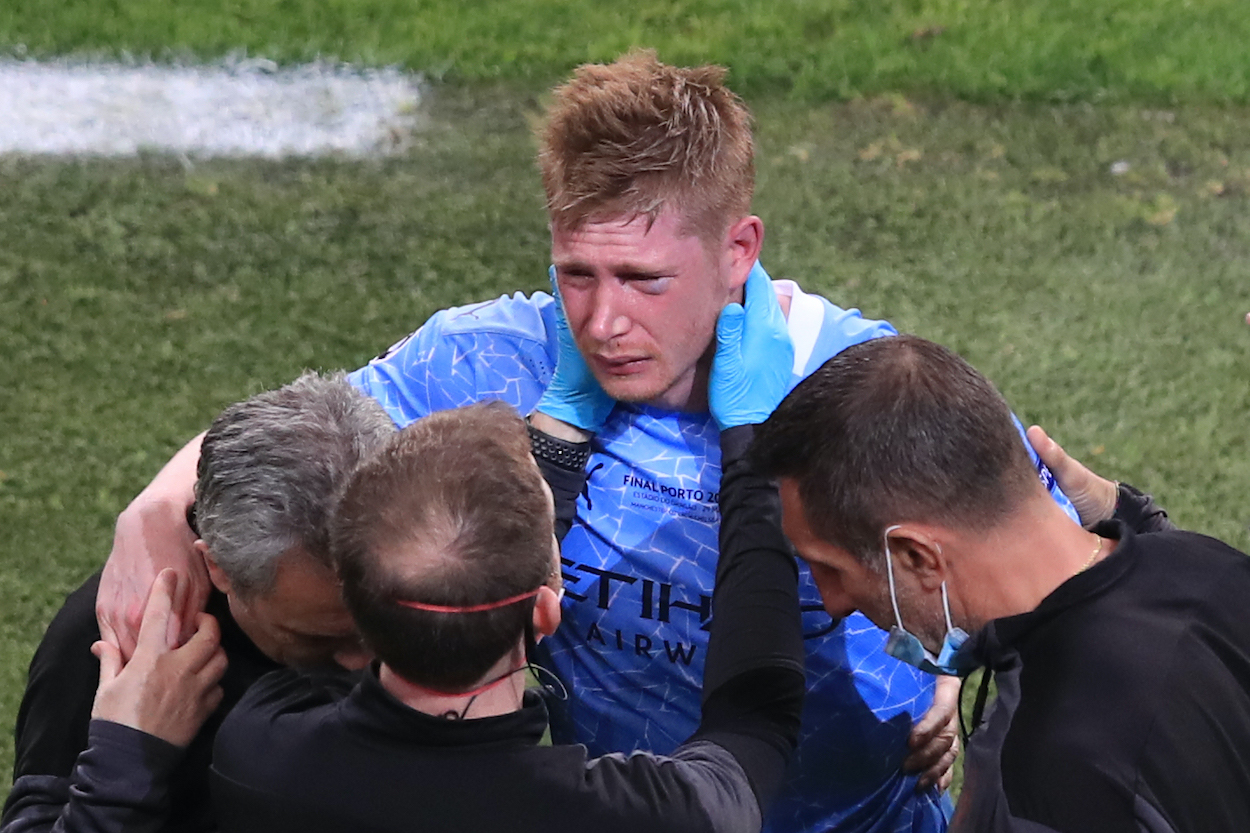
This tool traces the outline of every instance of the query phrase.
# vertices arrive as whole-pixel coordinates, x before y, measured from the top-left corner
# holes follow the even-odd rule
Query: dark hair
[[[919,337],[902,335],[876,339],[846,348],[798,385],[757,431],[750,457],[757,470],[767,476],[795,479],[810,529],[821,538],[845,549],[870,566],[881,564],[881,534],[889,524],[906,521],[956,523],[978,529],[989,528],[1041,484],[1013,421],[1009,407],[994,386],[954,352]]]
[[[197,468],[194,511],[196,529],[236,591],[249,597],[265,593],[272,587],[279,558],[297,546],[326,567],[333,566],[329,550],[329,519],[339,493],[356,465],[395,433],[395,426],[380,405],[351,386],[341,372],[325,378],[308,371],[293,382],[277,390],[264,392],[226,408],[213,422],[202,443]]]
[[[405,607],[400,601],[460,607],[491,603],[532,591],[547,581],[553,568],[553,514],[540,474],[530,454],[530,442],[522,420],[506,404],[491,402],[432,414],[409,425],[352,476],[334,517],[332,543],[345,600],[367,644],[395,673],[412,682],[447,692],[469,689],[520,640],[532,618],[534,598],[480,612],[438,612]]]

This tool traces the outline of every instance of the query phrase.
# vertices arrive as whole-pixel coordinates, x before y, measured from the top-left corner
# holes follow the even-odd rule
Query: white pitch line
[[[170,66],[0,60],[0,153],[129,156],[145,150],[198,157],[229,156],[283,157],[331,154],[361,156],[397,151],[418,124],[419,78],[395,69],[359,69],[321,63],[279,69],[269,61],[255,59],[214,66]]]

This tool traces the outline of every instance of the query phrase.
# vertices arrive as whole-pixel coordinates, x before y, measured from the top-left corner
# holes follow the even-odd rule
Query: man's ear
[[[911,573],[921,588],[927,591],[937,591],[947,576],[947,563],[935,530],[916,524],[902,524],[891,529],[885,539],[894,561],[894,567],[897,577],[899,570]]]
[[[561,622],[561,609],[559,595],[550,586],[545,585],[540,588],[536,597],[533,613],[533,622],[536,641],[540,641],[543,637],[552,635]]]
[[[732,224],[727,231],[724,240],[723,255],[728,272],[730,291],[736,294],[742,289],[753,266],[759,258],[764,238],[764,227],[761,219],[754,215],[749,215]]]
[[[232,587],[231,582],[218,565],[207,544],[202,539],[198,539],[193,543],[196,550],[202,557],[213,585],[221,592],[230,595]]]

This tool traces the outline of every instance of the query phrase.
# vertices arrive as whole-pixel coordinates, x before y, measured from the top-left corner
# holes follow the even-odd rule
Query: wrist
[[[559,469],[572,472],[583,472],[591,452],[591,444],[589,439],[580,442],[563,439],[548,433],[530,421],[526,425],[530,437],[532,454],[537,461],[544,461]]]
[[[592,437],[594,433],[535,409],[527,418],[527,422],[534,428],[554,438],[572,443],[588,443]]]

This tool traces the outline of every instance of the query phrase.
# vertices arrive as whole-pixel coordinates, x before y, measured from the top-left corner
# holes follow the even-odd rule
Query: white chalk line
[[[394,68],[364,69],[323,62],[282,69],[260,58],[205,66],[126,65],[113,63],[38,62],[0,59],[0,154],[126,156],[152,151],[196,157],[239,156],[279,157],[333,154],[354,157],[400,152],[420,122],[420,77]]]

